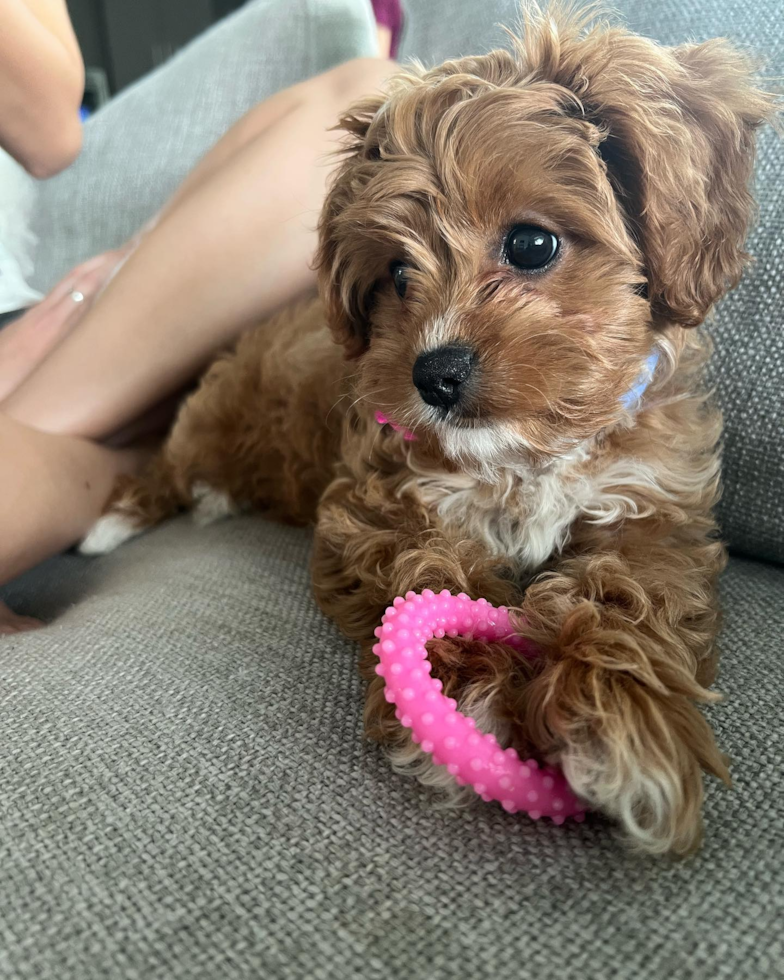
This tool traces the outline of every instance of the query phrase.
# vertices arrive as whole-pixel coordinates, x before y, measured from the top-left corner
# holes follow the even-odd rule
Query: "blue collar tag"
[[[658,351],[653,351],[646,360],[642,371],[632,388],[621,398],[621,404],[624,409],[629,410],[633,410],[638,407],[646,390],[652,379],[659,361],[659,355]]]

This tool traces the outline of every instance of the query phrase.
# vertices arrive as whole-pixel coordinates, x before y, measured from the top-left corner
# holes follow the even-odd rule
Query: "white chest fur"
[[[526,570],[534,570],[567,544],[574,521],[581,516],[594,524],[610,524],[627,517],[641,517],[650,510],[642,503],[654,492],[661,493],[653,468],[639,460],[617,459],[603,469],[590,475],[584,460],[556,463],[542,471],[499,468],[496,481],[490,485],[466,474],[417,472],[405,487],[413,490],[425,505],[434,510],[437,518],[450,532],[482,542],[491,554],[508,558]]]

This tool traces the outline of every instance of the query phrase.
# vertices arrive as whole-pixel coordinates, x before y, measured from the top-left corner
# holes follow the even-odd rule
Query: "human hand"
[[[61,339],[78,324],[97,296],[136,244],[135,240],[118,249],[105,252],[82,263],[70,271],[48,294],[42,301],[6,327],[0,333],[0,403],[16,390]]]

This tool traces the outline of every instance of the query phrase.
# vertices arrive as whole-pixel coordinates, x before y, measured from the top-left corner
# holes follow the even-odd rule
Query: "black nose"
[[[454,344],[435,349],[419,356],[413,367],[413,381],[424,401],[429,405],[446,409],[453,407],[460,400],[461,388],[470,376],[475,358],[474,352],[468,347],[458,344]]]

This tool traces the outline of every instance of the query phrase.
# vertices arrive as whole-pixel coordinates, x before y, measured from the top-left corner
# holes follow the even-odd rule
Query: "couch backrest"
[[[784,247],[784,147],[775,132],[770,128],[760,134],[755,188],[761,213],[747,245],[755,260],[739,288],[721,303],[710,326],[716,348],[712,364],[713,380],[725,415],[724,492],[719,514],[725,538],[736,551],[784,562]],[[613,4],[631,29],[667,44],[725,36],[764,59],[763,76],[784,76],[784,30],[779,0],[757,0],[753,3],[740,3],[735,0],[616,0]],[[406,0],[407,18],[401,53],[402,59],[415,57],[430,65],[458,55],[483,53],[508,42],[499,25],[514,26],[518,19],[519,0]],[[782,89],[773,80],[768,87]]]

